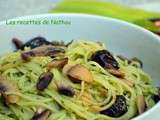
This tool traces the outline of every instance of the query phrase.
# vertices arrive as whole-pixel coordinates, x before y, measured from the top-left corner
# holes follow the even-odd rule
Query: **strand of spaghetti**
[[[152,99],[150,95],[157,93],[156,89],[152,87],[152,80],[148,74],[141,69],[134,66],[135,64],[140,65],[137,63],[129,64],[127,60],[122,60],[115,56],[113,57],[118,61],[120,68],[125,74],[125,79],[131,83],[131,86],[119,78],[115,77],[97,63],[90,60],[91,56],[95,51],[100,50],[106,49],[104,45],[99,43],[89,41],[75,41],[67,47],[66,52],[64,57],[69,58],[68,63],[75,64],[81,64],[88,68],[91,73],[93,77],[92,83],[86,83],[82,80],[81,84],[76,84],[70,81],[68,77],[63,74],[61,70],[55,68],[50,71],[54,74],[54,79],[45,91],[43,91],[41,95],[37,93],[36,85],[39,77],[41,73],[46,72],[46,66],[48,62],[52,61],[52,58],[46,56],[42,57],[33,57],[29,62],[23,62],[20,55],[21,51],[10,53],[0,57],[0,75],[6,76],[10,80],[16,84],[19,89],[19,92],[6,92],[7,95],[11,94],[19,96],[20,100],[17,104],[13,105],[9,105],[9,113],[1,112],[1,108],[4,109],[0,103],[0,119],[11,120],[28,120],[33,116],[39,107],[41,107],[50,110],[53,114],[47,119],[50,120],[89,120],[125,120],[130,119],[137,114],[136,99],[137,95],[141,94],[145,95],[145,99],[147,102],[147,108],[149,108],[155,104]],[[128,110],[125,114],[119,117],[111,117],[107,115],[103,115],[98,112],[108,109],[115,103],[117,95],[123,95],[126,99],[127,106]],[[71,86],[75,91],[75,97],[68,97],[58,93],[56,88],[54,86],[54,82],[59,82],[62,84]],[[6,116],[14,116],[12,118]]]
[[[85,110],[86,109],[81,106],[76,105],[76,104],[71,101],[66,98],[68,97],[64,97],[63,95],[63,97],[56,93],[55,91],[51,92],[47,90],[46,89],[46,93],[49,95],[62,106],[67,110],[70,112],[72,111],[79,116],[88,120],[92,119],[96,116],[90,112]]]
[[[60,118],[56,119],[59,120],[65,120],[66,114],[63,114]]]
[[[92,104],[100,106],[104,105],[109,103],[112,96],[112,91],[110,90],[108,90],[106,99],[103,101],[99,103],[92,103]]]
[[[85,82],[83,80],[81,83],[81,88],[80,95],[79,93],[78,99],[83,95],[85,87]]]
[[[102,111],[108,109],[110,106],[111,108],[111,104],[112,106],[115,102],[116,98],[116,94],[115,93],[114,94],[112,90],[112,99],[109,103],[102,107],[100,107],[99,111]]]
[[[55,112],[55,109],[46,104],[38,102],[39,101],[35,102],[31,101],[33,102],[23,102],[25,101],[17,103],[19,106],[26,106],[30,107],[34,106],[39,107],[40,106],[45,108],[53,112]]]
[[[9,105],[9,108],[14,112],[16,117],[19,118],[20,117],[20,113],[19,109],[13,106],[14,105]]]
[[[111,76],[108,72],[97,63],[93,61],[88,61],[90,62],[86,63],[88,68],[93,71],[95,71],[99,73],[101,73],[108,76]]]
[[[0,114],[0,119],[3,120],[13,120],[15,119],[2,114]]]
[[[36,99],[32,97],[34,96],[30,97],[25,94],[23,94],[16,92],[6,92],[7,95],[11,94],[19,96],[23,99],[30,101],[37,102],[45,103],[46,102],[51,102],[53,100],[50,98],[45,98],[41,97],[41,99],[39,96],[39,99]]]
[[[49,120],[56,120],[65,114],[66,114],[66,111],[64,110],[60,110],[62,111],[55,112],[55,113],[50,115],[48,119]]]

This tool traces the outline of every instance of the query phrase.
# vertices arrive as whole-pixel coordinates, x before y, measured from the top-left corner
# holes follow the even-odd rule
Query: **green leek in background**
[[[132,8],[125,6],[108,2],[101,2],[93,0],[65,0],[61,3],[55,8],[50,11],[52,13],[84,13],[98,15],[115,18],[123,20],[136,24],[145,28],[151,31],[158,32],[160,31],[160,27],[155,26],[155,24],[154,23],[150,21],[150,19],[155,18],[160,18],[160,13],[150,12],[139,9]]]

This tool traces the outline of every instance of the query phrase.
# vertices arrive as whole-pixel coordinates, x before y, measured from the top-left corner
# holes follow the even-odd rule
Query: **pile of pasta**
[[[32,53],[30,58],[26,60],[26,56],[22,56],[22,52],[27,52],[31,50],[29,47],[24,49],[2,55],[0,58],[0,91],[1,95],[0,100],[0,119],[3,120],[52,120],[127,120],[151,108],[155,103],[152,97],[153,94],[157,94],[157,89],[152,86],[152,80],[149,75],[142,70],[138,62],[133,62],[129,63],[127,59],[123,59],[115,55],[113,55],[119,66],[119,70],[111,69],[105,69],[102,65],[91,59],[91,57],[96,51],[107,50],[104,44],[89,41],[75,40],[65,48],[65,52],[54,57],[46,56],[36,56]],[[45,78],[46,82],[42,82]]]

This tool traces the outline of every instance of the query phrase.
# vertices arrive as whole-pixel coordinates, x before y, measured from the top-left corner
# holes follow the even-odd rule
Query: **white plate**
[[[160,38],[152,33],[144,29],[132,24],[110,18],[95,16],[80,14],[47,14],[45,15],[41,15],[22,17],[10,20],[7,21],[7,24],[11,21],[15,21],[20,20],[20,21],[29,20],[50,20],[48,21],[55,20],[61,20],[70,22],[72,24],[61,24],[43,25],[6,25],[6,21],[1,22],[0,23],[0,36],[1,34],[0,41],[0,54],[10,51],[14,48],[12,48],[11,40],[14,36],[18,38],[25,41],[40,35],[45,37],[49,40],[60,40],[69,41],[73,39],[84,39],[104,42],[108,47],[108,49],[115,53],[124,55],[128,57],[132,57],[136,56],[142,60],[144,64],[144,70],[150,74],[154,80],[155,85],[160,85],[160,46]],[[160,113],[159,115],[160,107],[160,102],[151,109],[135,119],[138,120],[160,120]]]

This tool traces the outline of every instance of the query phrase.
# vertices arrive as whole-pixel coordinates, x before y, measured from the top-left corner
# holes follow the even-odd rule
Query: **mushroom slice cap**
[[[70,79],[74,82],[84,81],[90,83],[94,80],[93,79],[91,72],[84,66],[79,64],[77,64],[75,65],[68,70],[67,74]]]
[[[138,113],[141,114],[145,111],[145,105],[146,107],[145,99],[143,95],[139,95],[138,97],[137,95],[136,102],[138,110]]]
[[[17,85],[15,84],[11,81],[6,78],[7,77],[0,76],[0,93],[4,96],[6,104],[7,103],[17,103],[19,100],[19,96],[10,94],[7,95],[6,92],[19,92]]]
[[[119,78],[124,78],[125,76],[125,75],[122,71],[114,69],[108,69],[107,71],[113,75]]]
[[[62,72],[64,75],[67,75],[68,71],[75,65],[73,64],[67,63],[69,64],[67,64],[63,67]]]
[[[54,68],[63,68],[65,64],[69,63],[68,62],[68,58],[63,58],[61,59],[56,59],[48,63],[47,66],[49,69]]]
[[[56,47],[52,45],[45,45],[38,47],[31,50],[22,52],[21,54],[21,58],[26,61],[30,59],[30,57],[43,56],[60,56],[65,53],[65,48],[60,47]]]

